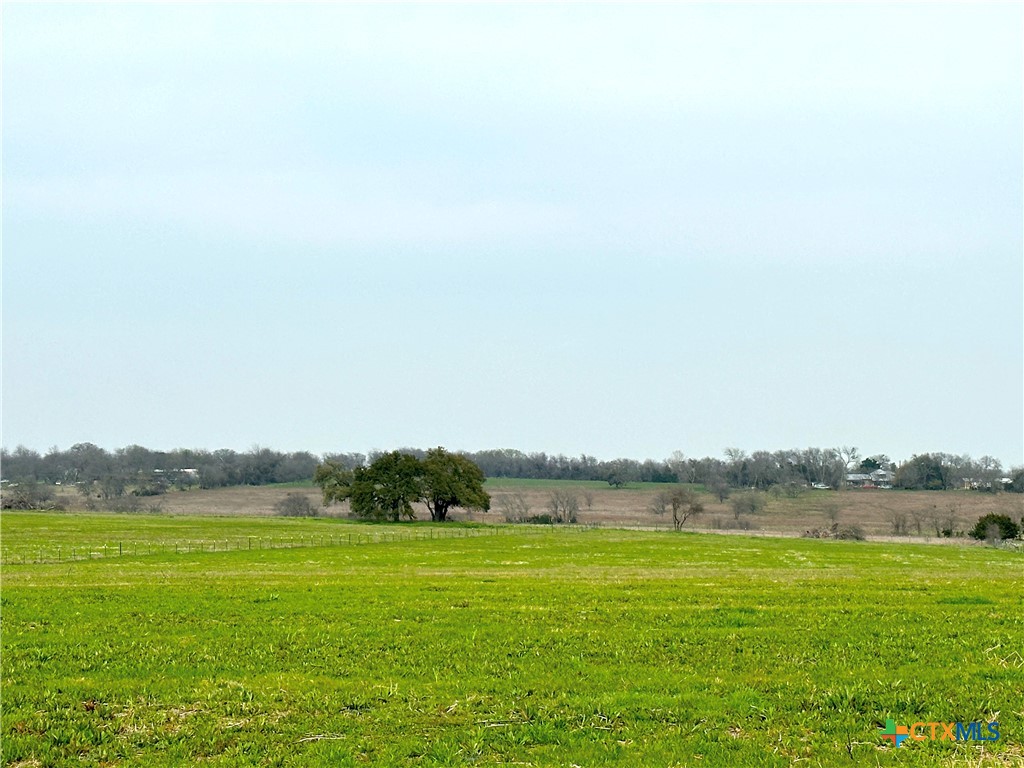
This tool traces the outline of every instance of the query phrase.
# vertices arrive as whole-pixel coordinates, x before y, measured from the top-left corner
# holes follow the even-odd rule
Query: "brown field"
[[[933,492],[885,490],[806,491],[795,498],[766,494],[767,505],[762,513],[744,518],[752,530],[782,534],[799,535],[810,529],[829,527],[833,523],[828,514],[833,511],[840,526],[859,525],[869,536],[892,536],[894,516],[904,516],[908,532],[915,537],[936,538],[935,521],[944,527],[952,517],[955,530],[970,529],[980,516],[990,513],[1006,514],[1018,521],[1024,513],[1024,496],[1009,493],[991,494],[966,491]],[[581,491],[579,523],[671,528],[671,512],[662,517],[651,512],[650,505],[658,490],[614,489],[610,488],[592,488],[593,507],[587,508]],[[722,503],[708,494],[702,497],[705,513],[686,523],[687,530],[735,530],[739,527],[729,499]],[[494,500],[503,493],[521,492],[531,507],[531,514],[545,513],[550,489],[494,489],[490,491]],[[500,518],[500,513],[491,512],[492,516]]]
[[[928,492],[873,489],[834,491],[807,490],[794,498],[766,494],[767,504],[763,512],[737,521],[729,500],[722,503],[709,495],[703,495],[704,513],[686,524],[686,529],[722,532],[743,530],[782,535],[799,535],[809,530],[828,528],[834,520],[841,526],[858,526],[870,537],[893,537],[895,519],[902,517],[909,537],[937,540],[936,525],[947,527],[951,522],[956,531],[969,530],[980,516],[990,513],[1005,514],[1018,521],[1024,514],[1024,495],[1008,493],[990,494],[971,491]],[[532,515],[545,514],[551,492],[559,487],[576,492],[580,505],[579,524],[669,529],[672,515],[658,516],[649,507],[658,490],[647,487],[614,489],[600,483],[559,485],[557,481],[526,484],[496,480],[487,483],[492,497],[492,512],[485,514],[456,511],[451,518],[481,522],[505,522],[499,501],[502,495],[519,493],[524,497]],[[156,505],[161,513],[177,515],[274,515],[274,505],[290,493],[302,493],[319,505],[320,494],[317,488],[245,487],[182,491],[142,500],[147,507]],[[82,508],[82,499],[69,494],[62,499],[70,509]],[[328,515],[347,516],[347,507],[335,505],[323,511]],[[418,519],[430,519],[425,507],[418,511]]]

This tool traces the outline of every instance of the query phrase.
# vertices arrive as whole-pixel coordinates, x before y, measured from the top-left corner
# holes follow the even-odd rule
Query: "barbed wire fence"
[[[0,565],[46,564],[115,558],[160,555],[183,555],[302,548],[353,546],[451,540],[521,534],[533,534],[557,531],[580,531],[597,527],[592,525],[525,525],[517,524],[444,529],[434,528],[415,530],[366,530],[294,535],[255,535],[157,540],[136,540],[124,538],[118,540],[40,545],[29,544],[0,547]]]

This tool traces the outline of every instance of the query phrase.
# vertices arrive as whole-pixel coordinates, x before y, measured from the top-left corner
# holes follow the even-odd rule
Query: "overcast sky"
[[[847,444],[900,459],[926,451],[995,455],[1008,465],[1024,464],[1024,268],[1022,264],[1022,4],[730,5],[44,5],[3,4],[3,446],[181,447],[328,451],[442,445],[452,449],[515,448],[611,457],[720,456],[727,445],[751,450]]]

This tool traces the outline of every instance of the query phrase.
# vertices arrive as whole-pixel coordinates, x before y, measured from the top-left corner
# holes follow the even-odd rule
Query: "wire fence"
[[[47,564],[121,557],[132,557],[158,555],[187,555],[207,553],[322,547],[355,546],[373,544],[400,543],[490,537],[514,534],[549,532],[553,530],[584,530],[594,526],[584,525],[495,525],[470,528],[433,528],[414,530],[366,530],[286,536],[278,535],[271,536],[253,535],[154,541],[122,539],[117,541],[43,545],[27,544],[0,548],[0,562],[4,565]]]

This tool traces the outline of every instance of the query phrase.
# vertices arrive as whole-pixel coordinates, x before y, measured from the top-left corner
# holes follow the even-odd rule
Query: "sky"
[[[346,451],[435,446],[469,450],[504,447],[607,459],[721,456],[726,447],[760,450],[847,445],[898,460],[933,451],[996,457],[1008,466],[1024,464],[1024,238],[1021,4],[683,4],[667,5],[3,4],[2,445],[40,450],[87,441],[111,449],[124,446]]]

